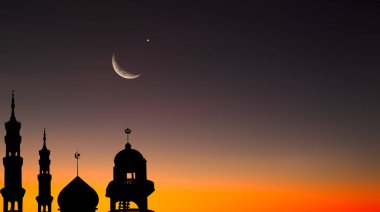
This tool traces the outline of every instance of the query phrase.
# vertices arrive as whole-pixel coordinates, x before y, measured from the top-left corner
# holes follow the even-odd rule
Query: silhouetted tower
[[[20,135],[21,123],[16,120],[14,109],[15,109],[14,96],[14,90],[12,93],[11,116],[9,121],[5,123],[6,134],[4,138],[6,146],[6,155],[3,159],[3,164],[5,169],[4,174],[4,187],[1,191],[4,200],[3,205],[3,212],[13,211],[22,212],[23,210],[23,198],[26,190],[22,186],[22,171],[23,159],[20,155],[20,151],[21,137]]]
[[[115,157],[114,161],[115,165],[113,171],[113,180],[109,184],[106,191],[106,197],[110,197],[110,212],[124,212],[129,211],[150,212],[154,212],[148,209],[148,202],[147,200],[149,195],[154,192],[154,182],[147,180],[146,161],[140,152],[131,148],[131,144],[129,142],[129,135],[131,132],[130,128],[125,130],[127,137],[127,143],[124,150],[120,151]],[[132,202],[136,204],[138,208],[131,208],[130,205]]]
[[[51,212],[51,205],[53,198],[51,195],[51,181],[52,177],[50,173],[50,151],[51,150],[47,149],[46,142],[46,133],[44,128],[43,141],[43,146],[39,153],[40,156],[39,163],[40,168],[38,177],[39,185],[39,194],[36,198],[36,199],[38,203],[38,212]]]

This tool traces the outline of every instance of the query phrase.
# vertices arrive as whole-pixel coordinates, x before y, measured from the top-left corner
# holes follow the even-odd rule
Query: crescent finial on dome
[[[77,167],[75,168],[77,168],[76,172],[77,170],[77,176],[79,176],[79,163],[80,153],[78,152],[78,148],[76,152],[74,155],[74,156],[76,159],[77,164],[76,162]]]
[[[129,142],[129,134],[131,133],[131,129],[129,128],[127,128],[126,127],[125,132],[127,135],[127,144],[125,145],[125,149],[131,149],[131,144]]]

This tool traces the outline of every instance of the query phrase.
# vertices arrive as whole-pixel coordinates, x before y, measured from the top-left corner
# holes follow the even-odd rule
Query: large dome
[[[134,149],[132,149],[130,144],[128,142],[125,146],[125,149],[121,151],[116,155],[114,160],[115,166],[120,167],[127,167],[131,165],[141,164],[142,163],[146,163],[146,161],[142,154],[138,151]]]
[[[61,211],[84,211],[91,210],[95,209],[98,204],[99,200],[98,196],[94,189],[90,186],[78,176],[67,185],[67,186],[63,188],[58,197],[58,203]]]

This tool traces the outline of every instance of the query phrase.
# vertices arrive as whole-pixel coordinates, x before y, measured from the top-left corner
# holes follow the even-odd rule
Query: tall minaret
[[[38,203],[38,212],[51,212],[51,205],[53,198],[51,195],[51,181],[52,177],[50,173],[50,151],[46,146],[46,132],[44,128],[43,141],[43,146],[42,148],[39,152],[40,157],[39,161],[40,169],[38,177],[39,185],[39,194],[36,198],[36,199]]]
[[[3,212],[9,212],[11,211],[16,212],[23,212],[23,198],[26,190],[22,186],[22,171],[23,159],[20,155],[20,149],[21,137],[20,135],[21,123],[16,120],[14,109],[15,108],[14,97],[14,90],[12,93],[11,116],[9,121],[5,123],[6,134],[4,138],[6,146],[6,155],[3,159],[4,169],[5,167],[4,176],[4,188],[0,190],[4,200],[3,205]]]

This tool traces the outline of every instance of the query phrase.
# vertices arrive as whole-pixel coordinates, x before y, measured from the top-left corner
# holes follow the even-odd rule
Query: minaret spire
[[[12,90],[12,95],[11,110],[12,108],[11,116],[11,120],[15,120],[16,119],[15,116],[15,112],[14,111],[15,107],[14,94],[14,90]]]
[[[21,127],[21,123],[20,123],[16,120],[15,113],[15,92],[16,91],[12,90],[11,107],[11,115],[10,120],[5,124],[6,126],[4,127],[9,128],[14,128],[18,130],[19,131]]]
[[[47,149],[46,144],[46,128],[44,128],[43,137],[43,149]]]

